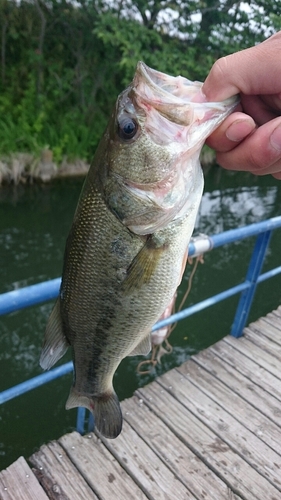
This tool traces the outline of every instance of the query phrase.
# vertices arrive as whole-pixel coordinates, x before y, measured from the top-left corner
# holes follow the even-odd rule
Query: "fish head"
[[[108,129],[108,143],[106,147],[106,173],[104,177],[105,191],[108,205],[126,226],[132,231],[138,234],[149,234],[165,227],[176,217],[182,216],[193,202],[195,191],[201,198],[203,186],[203,178],[199,160],[200,151],[206,138],[237,105],[237,96],[222,102],[216,103],[202,102],[201,82],[193,82],[181,76],[173,77],[150,68],[139,61],[132,83],[118,98]]]

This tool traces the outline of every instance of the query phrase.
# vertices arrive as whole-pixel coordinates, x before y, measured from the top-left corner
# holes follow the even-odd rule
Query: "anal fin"
[[[150,332],[146,337],[142,339],[140,343],[130,352],[129,356],[142,355],[146,356],[147,355],[148,355],[151,350],[151,337]]]
[[[55,304],[48,321],[45,333],[44,341],[40,358],[40,364],[43,369],[46,370],[50,369],[65,353],[69,345],[68,341],[63,333],[62,326],[60,311],[60,303],[58,298]]]

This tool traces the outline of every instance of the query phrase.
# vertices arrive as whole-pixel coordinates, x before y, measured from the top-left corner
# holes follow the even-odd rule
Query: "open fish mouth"
[[[171,143],[183,145],[185,151],[188,144],[188,150],[195,148],[200,149],[205,139],[214,129],[214,123],[218,126],[239,103],[238,95],[221,102],[207,102],[201,90],[203,83],[197,81],[193,82],[182,76],[174,77],[150,68],[142,62],[138,62],[135,75],[131,87],[130,96],[137,112],[141,115],[145,115],[145,130],[156,144],[163,145]]]
[[[148,67],[146,64],[140,61],[138,62],[134,79],[134,84],[137,86],[140,79],[151,88],[152,93],[154,89],[155,94],[161,94],[166,103],[186,104],[188,102],[199,93],[202,85],[200,82],[192,82],[186,78],[181,76],[174,77]]]
[[[238,102],[238,97],[234,96],[222,102],[207,102],[201,91],[203,83],[196,81],[191,81],[184,77],[180,76],[174,77],[148,67],[146,64],[140,61],[137,65],[136,71],[133,82],[133,91],[135,94],[137,102],[141,107],[145,107],[149,113],[151,107],[158,111],[172,122],[186,127],[192,123],[200,124],[220,116],[221,122],[225,117],[225,113],[229,114],[231,108],[236,106]]]

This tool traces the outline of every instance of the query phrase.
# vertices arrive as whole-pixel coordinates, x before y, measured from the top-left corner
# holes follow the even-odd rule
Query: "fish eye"
[[[119,121],[118,126],[118,134],[121,139],[128,140],[132,139],[136,134],[138,129],[138,125],[136,121],[133,118],[129,117],[124,117]]]

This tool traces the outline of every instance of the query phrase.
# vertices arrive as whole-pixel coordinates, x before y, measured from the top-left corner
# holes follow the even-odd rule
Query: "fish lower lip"
[[[160,181],[153,183],[139,183],[132,181],[127,180],[122,180],[125,186],[126,186],[130,189],[136,189],[145,192],[153,192],[154,194],[158,194],[162,196],[164,196],[169,192],[170,192],[175,183],[175,175],[173,175],[169,174],[167,177]]]

